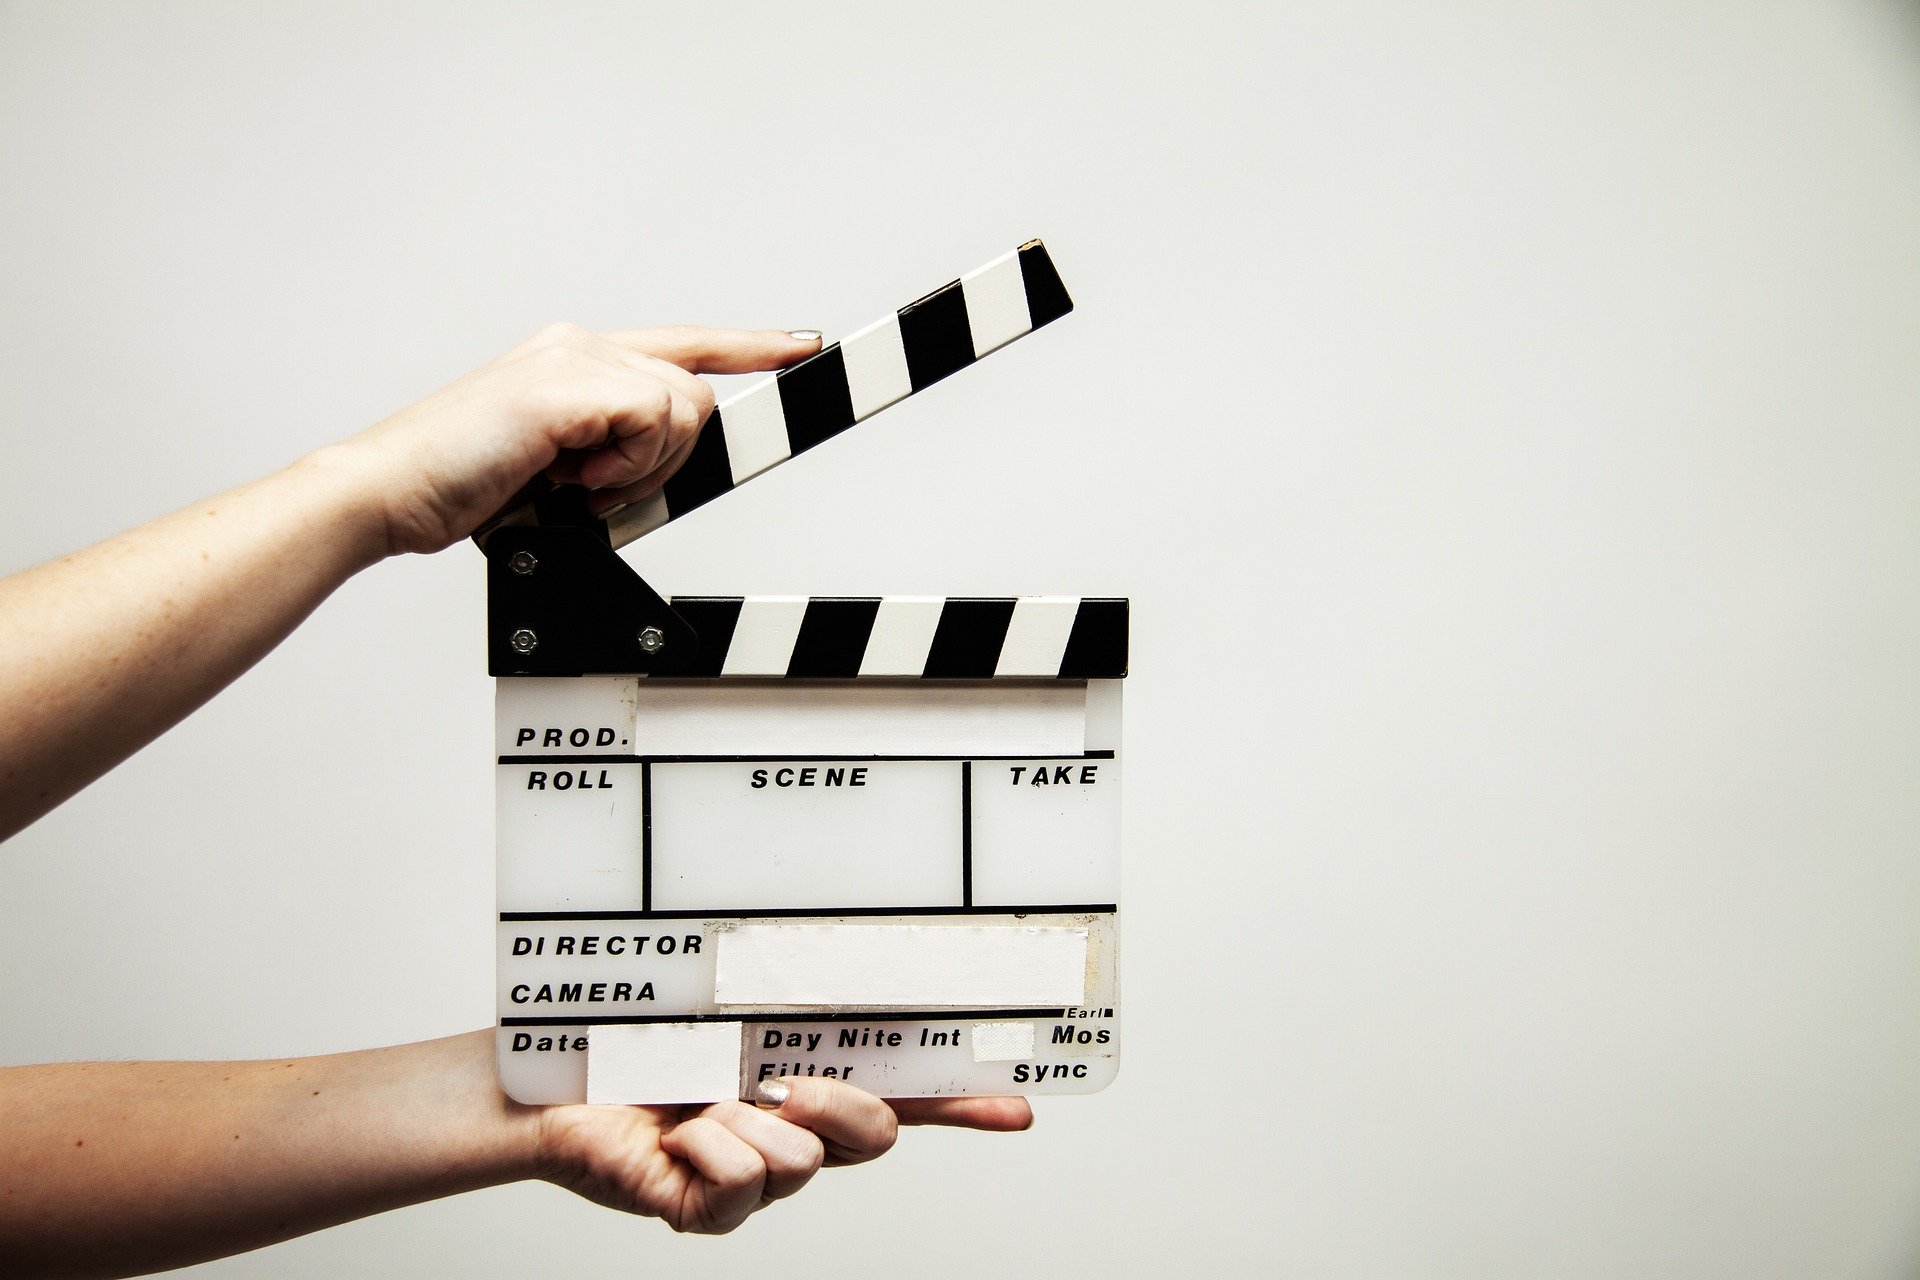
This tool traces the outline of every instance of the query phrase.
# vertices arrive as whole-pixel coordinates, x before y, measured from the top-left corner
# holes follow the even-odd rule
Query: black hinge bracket
[[[503,525],[492,530],[484,542],[488,565],[488,662],[491,675],[671,674],[689,665],[701,652],[698,633],[611,548],[603,523],[575,525]]]

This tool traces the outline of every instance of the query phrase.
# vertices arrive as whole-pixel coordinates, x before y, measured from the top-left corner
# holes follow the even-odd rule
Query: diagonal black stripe
[[[1063,654],[1059,677],[1067,679],[1123,678],[1127,674],[1129,654],[1129,601],[1125,599],[1082,599]]]
[[[923,674],[928,679],[985,679],[993,676],[1015,605],[1012,598],[996,599],[950,599],[946,601],[930,647]]]
[[[786,675],[790,678],[851,678],[857,676],[880,603],[879,598],[816,598],[809,601],[795,643]]]
[[[918,392],[973,362],[975,357],[962,286],[958,280],[899,310],[898,316],[904,352],[913,391]]]
[[[698,658],[686,667],[673,673],[675,677],[718,677],[723,666],[743,603],[741,597],[679,597],[669,601],[672,607],[699,636]]]
[[[665,483],[664,492],[669,518],[676,518],[731,490],[734,486],[728,458],[721,414],[716,410],[708,419],[686,461],[676,474]]]
[[[1043,243],[1037,239],[1022,246],[1018,253],[1032,327],[1036,329],[1072,311],[1073,305]]]
[[[836,343],[807,360],[780,373],[777,382],[791,452],[796,455],[849,428],[855,422],[843,353]]]

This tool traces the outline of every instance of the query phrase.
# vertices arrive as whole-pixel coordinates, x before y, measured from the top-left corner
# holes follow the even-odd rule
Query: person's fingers
[[[578,484],[596,491],[595,507],[603,510],[653,493],[684,462],[714,406],[714,391],[695,371],[736,372],[779,368],[820,350],[818,333],[797,337],[785,331],[720,329],[686,326],[598,334],[563,322],[545,327],[508,355],[537,372],[529,387],[534,413],[549,423],[557,453],[546,474],[557,482]]]
[[[598,491],[589,496],[589,508],[593,514],[603,516],[618,508],[640,500],[658,490],[679,470],[698,443],[697,436],[685,441],[658,467],[634,483],[616,488]],[[558,475],[553,476],[562,483],[578,483],[577,479],[569,481]]]
[[[556,449],[594,449],[610,444],[617,433],[635,434],[650,425],[666,425],[672,422],[675,395],[667,384],[575,349],[544,357],[538,376],[521,380],[509,391],[523,421],[539,428]]]
[[[1016,1132],[1030,1128],[1033,1122],[1032,1108],[1026,1098],[1019,1097],[952,1097],[940,1098],[897,1099],[888,1101],[901,1124],[950,1126],[997,1132]]]
[[[678,1230],[718,1234],[735,1228],[760,1206],[766,1174],[765,1162],[755,1148],[716,1120],[703,1113],[662,1133],[659,1146],[668,1154],[686,1161],[702,1179],[687,1215],[672,1222]]]
[[[559,446],[583,452],[555,457],[569,481],[595,490],[629,485],[656,471],[670,456],[695,439],[705,416],[703,404],[694,404],[664,380],[583,352],[579,357],[583,367],[565,385],[546,388],[537,410],[554,422]]]
[[[587,457],[591,456],[591,451],[571,450],[563,450],[546,469],[546,477],[557,484],[580,485],[580,469]]]
[[[823,336],[816,330],[740,329],[685,325],[633,329],[597,334],[573,323],[562,322],[547,326],[507,353],[503,359],[523,358],[557,350],[591,350],[600,342],[609,342],[631,352],[669,362],[687,373],[737,373],[778,370],[821,350]]]
[[[691,439],[698,429],[679,422],[685,402],[675,397],[664,421],[634,425],[619,420],[613,424],[613,437],[606,446],[593,451],[581,459],[577,482],[592,490],[623,487],[651,475],[680,444]]]
[[[704,1114],[720,1123],[752,1147],[760,1156],[765,1166],[764,1197],[771,1200],[785,1198],[800,1190],[823,1165],[826,1150],[821,1138],[807,1129],[745,1103],[735,1101],[718,1104],[708,1109]]]
[[[662,380],[697,410],[700,424],[704,422],[714,407],[714,390],[706,381],[669,360],[649,354],[623,344],[606,335],[587,333],[580,340],[582,347],[589,353],[611,364]]]
[[[829,1164],[852,1164],[874,1159],[888,1151],[896,1141],[898,1124],[894,1112],[878,1098],[841,1081],[812,1077],[780,1077],[761,1082],[756,1097],[773,1115],[814,1132],[824,1142]]]
[[[658,491],[684,464],[699,441],[697,436],[686,440],[661,464],[637,481],[613,488],[596,490],[588,495],[589,511],[596,516],[606,516],[618,509],[638,501]],[[593,455],[590,451],[581,453],[570,452],[561,455],[546,471],[547,478],[558,484],[581,484],[581,469],[586,459]]]
[[[606,338],[635,351],[667,361],[691,373],[738,373],[781,369],[821,350],[821,335],[815,331],[749,330],[684,325],[607,333]]]

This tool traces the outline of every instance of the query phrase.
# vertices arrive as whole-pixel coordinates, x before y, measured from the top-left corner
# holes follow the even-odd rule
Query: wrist
[[[546,1108],[521,1104],[507,1097],[499,1085],[495,1063],[495,1031],[485,1029],[452,1038],[446,1043],[458,1057],[458,1067],[449,1064],[448,1074],[463,1080],[479,1111],[471,1132],[478,1141],[470,1155],[474,1172],[485,1182],[495,1184],[546,1177],[550,1160],[544,1120]]]
[[[386,500],[389,484],[377,467],[348,441],[322,447],[298,460],[282,474],[319,499],[326,514],[324,528],[350,562],[352,571],[366,568],[395,553]]]

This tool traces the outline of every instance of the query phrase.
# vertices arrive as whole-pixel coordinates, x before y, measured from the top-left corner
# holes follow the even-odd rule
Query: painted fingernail
[[[809,329],[788,331],[788,335],[796,341],[807,342],[819,342],[823,336],[821,331]]]
[[[790,1086],[784,1079],[775,1078],[762,1081],[756,1087],[756,1097],[759,1102],[771,1107],[778,1107],[788,1100],[791,1092]]]

